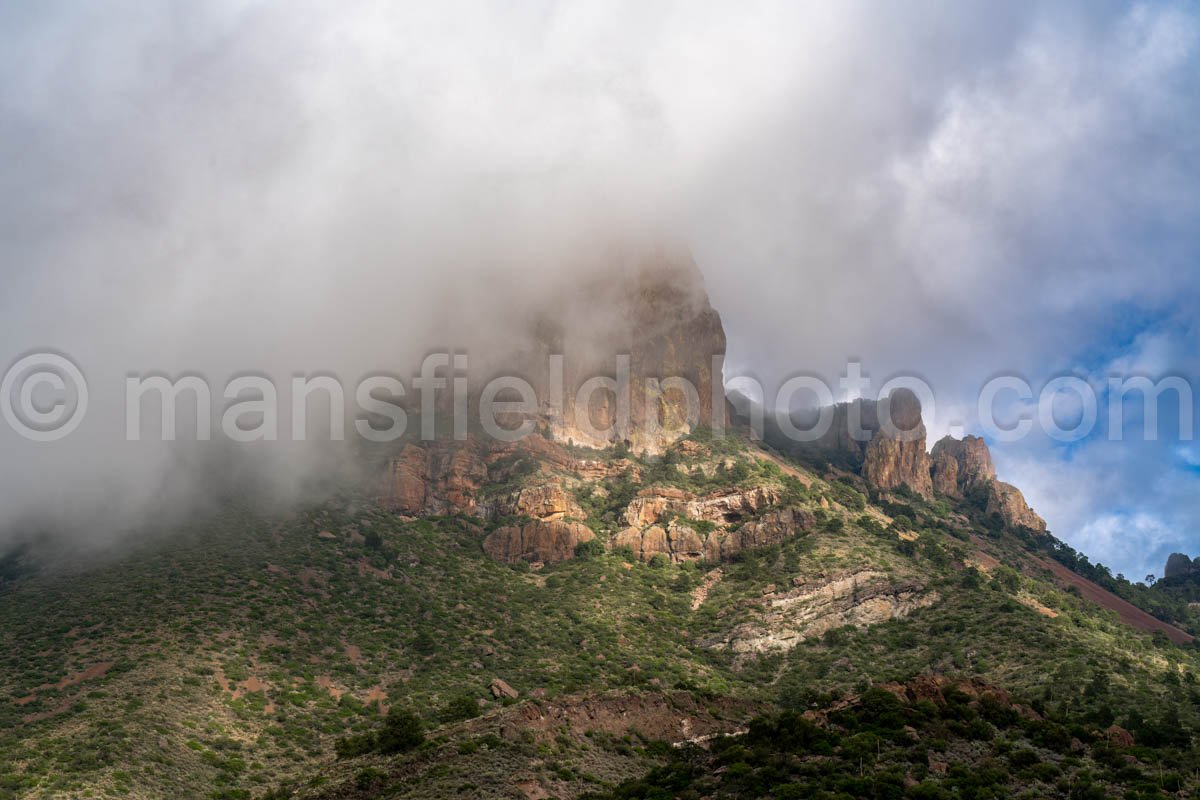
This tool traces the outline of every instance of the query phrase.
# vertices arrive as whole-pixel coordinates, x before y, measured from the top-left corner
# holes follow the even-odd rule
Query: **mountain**
[[[631,410],[634,427],[601,440],[582,438],[573,403],[535,414],[536,432],[516,442],[497,442],[473,430],[464,440],[413,441],[363,453],[376,479],[284,513],[245,497],[170,531],[149,530],[104,559],[56,558],[26,548],[5,560],[0,611],[0,797],[428,797],[1183,797],[1200,790],[1200,705],[1194,617],[1158,589],[1118,580],[1056,539],[1013,487],[997,481],[986,444],[978,438],[944,439],[927,452],[920,403],[899,391],[880,403],[837,406],[827,435],[812,446],[796,446],[769,426],[758,442],[736,414],[723,437],[724,403],[710,403],[693,424],[646,428],[647,414],[683,419],[678,399]],[[627,348],[633,374],[645,378],[686,374],[719,386],[724,337],[693,263],[656,255],[580,291],[595,307],[587,324],[569,298],[529,328],[547,351],[577,342],[601,361]],[[850,417],[859,417],[868,440],[853,438]],[[615,419],[602,401],[593,422]]]

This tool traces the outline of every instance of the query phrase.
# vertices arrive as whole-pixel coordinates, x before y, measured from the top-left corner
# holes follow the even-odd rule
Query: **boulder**
[[[1125,729],[1114,724],[1109,726],[1104,732],[1106,738],[1110,744],[1114,747],[1122,749],[1127,749],[1134,746],[1135,742],[1133,735]]]

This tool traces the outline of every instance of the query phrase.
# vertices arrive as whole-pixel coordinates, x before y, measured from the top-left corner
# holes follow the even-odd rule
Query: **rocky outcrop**
[[[709,562],[727,561],[743,550],[776,544],[812,529],[816,520],[809,512],[791,507],[774,509],[732,530],[715,529],[704,533],[676,520],[664,525],[652,525],[646,528],[629,527],[617,533],[612,542],[613,548],[628,547],[639,560],[648,561],[660,553],[674,562],[703,560]]]
[[[925,497],[932,496],[933,489],[929,456],[926,450],[926,430],[922,420],[920,401],[910,389],[898,389],[881,402],[879,412],[880,426],[865,449],[862,474],[869,484],[881,489],[890,490],[905,486]],[[890,419],[891,425],[883,424]]]
[[[482,504],[481,493],[486,486],[511,480],[522,470],[572,472],[577,463],[563,447],[540,436],[531,436],[514,443],[491,442],[475,437],[461,441],[438,441],[405,445],[399,454],[389,461],[380,494],[380,505],[399,513],[413,515],[449,514],[459,513],[484,517],[495,510],[495,505]],[[548,484],[525,489],[502,504],[504,513],[549,519],[582,515],[573,499],[561,484]]]
[[[634,527],[642,527],[655,524],[667,514],[672,514],[695,520],[711,522],[720,527],[733,525],[762,511],[778,502],[779,491],[772,486],[760,486],[749,489],[716,492],[700,497],[672,487],[653,487],[643,490],[630,502],[623,515],[627,524]]]
[[[720,541],[719,552],[720,560],[730,560],[741,550],[763,547],[778,543],[812,529],[815,524],[815,517],[807,511],[788,507],[772,510],[758,519],[749,522],[723,536]]]
[[[894,583],[886,573],[867,569],[806,580],[798,578],[794,587],[786,592],[773,593],[763,598],[760,618],[754,622],[739,626],[728,640],[717,642],[739,653],[756,653],[789,650],[806,639],[822,635],[829,630],[849,625],[866,626],[905,616],[918,609],[933,605],[940,597],[919,584],[908,582]]]
[[[625,458],[619,458],[610,460],[581,460],[575,463],[573,470],[581,480],[590,481],[605,480],[621,476],[628,476],[636,482],[641,481],[641,468],[633,462]]]
[[[611,263],[545,301],[539,317],[529,323],[527,341],[512,358],[515,369],[529,380],[542,404],[540,411],[554,439],[601,448],[624,442],[636,452],[662,453],[666,446],[695,429],[728,418],[723,389],[723,359],[727,342],[719,314],[710,305],[701,274],[689,254],[664,247],[635,257],[614,255]],[[595,377],[618,379],[618,357],[628,357],[628,415],[623,415],[615,394],[606,390],[593,392],[582,407],[575,407],[581,387]],[[696,390],[694,418],[689,419],[689,397],[674,388],[655,397],[646,392],[651,380],[661,382],[673,378],[685,378]],[[555,376],[549,365],[551,355],[563,356],[561,404],[554,401]]]
[[[657,523],[660,518],[671,509],[678,514],[692,496],[678,489],[667,487],[653,487],[638,493],[629,504],[623,513],[623,518],[628,525],[639,528]]]
[[[406,514],[479,513],[477,498],[479,489],[489,478],[481,447],[476,441],[459,443],[434,442],[426,446],[408,445],[389,464],[381,502],[384,507]]]
[[[566,517],[581,518],[585,515],[572,494],[559,481],[525,487],[511,494],[503,506],[503,512],[508,515],[529,517],[545,521],[559,520]]]
[[[503,563],[514,563],[518,561],[549,563],[561,562],[573,557],[579,544],[594,539],[596,535],[587,526],[577,522],[534,520],[522,526],[506,526],[498,528],[486,537],[483,543],[484,550],[493,560]]]
[[[1192,559],[1185,554],[1181,553],[1171,553],[1164,567],[1163,578],[1170,578],[1191,574],[1196,571],[1196,567]]]
[[[929,456],[925,449],[926,431],[922,418],[920,401],[911,390],[900,388],[880,402],[862,399],[821,409],[796,410],[790,415],[792,426],[808,435],[821,434],[812,440],[800,441],[784,432],[775,421],[767,419],[764,434],[767,441],[778,449],[808,463],[827,463],[842,469],[858,472],[875,488],[891,490],[904,486],[928,498],[933,492]],[[750,401],[744,397],[733,401],[741,414],[748,417]]]
[[[935,444],[931,453],[931,475],[934,492],[955,497],[962,497],[967,488],[996,479],[995,470],[987,444],[981,437],[966,436],[959,441],[947,435]]]
[[[989,483],[987,504],[985,511],[989,514],[997,513],[1007,527],[1023,527],[1040,532],[1045,532],[1047,528],[1046,522],[1030,508],[1019,490],[1010,484],[994,480]]]

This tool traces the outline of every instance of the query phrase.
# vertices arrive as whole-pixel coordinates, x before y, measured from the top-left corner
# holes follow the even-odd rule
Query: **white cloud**
[[[203,371],[329,369],[346,373],[400,363],[469,319],[484,300],[503,310],[564,268],[558,249],[577,225],[658,224],[690,241],[730,332],[730,365],[773,382],[801,369],[836,378],[847,358],[860,358],[877,384],[901,370],[928,378],[944,411],[930,429],[975,428],[974,395],[997,372],[1025,373],[1035,385],[1095,352],[1125,313],[1171,319],[1174,327],[1125,357],[1147,371],[1191,368],[1200,259],[1200,80],[1197,15],[1192,5],[838,4],[567,3],[337,4],[304,0],[284,6],[254,2],[155,7],[119,2],[100,11],[48,2],[0,10],[0,147],[22,155],[0,174],[0,259],[8,286],[0,304],[0,337],[16,354],[49,344],[71,353],[97,378],[147,368]],[[1082,468],[1091,446],[1071,454],[1033,446],[1000,459],[1062,535],[1081,530],[1119,496],[1172,522],[1181,493],[1121,491],[1171,454],[1129,449],[1095,455],[1116,478]],[[144,495],[169,455],[124,457],[96,430],[84,449],[8,450],[2,505],[58,503],[50,484],[75,487],[79,497]]]

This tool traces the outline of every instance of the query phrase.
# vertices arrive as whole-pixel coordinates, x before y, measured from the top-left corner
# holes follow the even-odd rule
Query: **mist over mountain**
[[[121,381],[128,372],[200,373],[218,382],[240,372],[359,374],[411,363],[428,349],[504,339],[509,305],[573,276],[606,239],[635,233],[689,247],[729,330],[729,376],[751,374],[770,387],[799,372],[821,375],[835,386],[848,360],[860,360],[877,385],[896,373],[918,374],[937,388],[938,408],[925,410],[934,433],[977,430],[975,394],[990,375],[1017,371],[1037,386],[1066,370],[1092,378],[1121,363],[1153,375],[1190,369],[1195,328],[1197,19],[1187,4],[1068,4],[1049,9],[968,5],[857,9],[758,4],[738,17],[681,3],[648,10],[582,4],[517,12],[487,3],[428,12],[371,5],[348,11],[315,2],[284,8],[252,3],[75,11],[44,4],[3,11],[3,142],[15,158],[4,172],[2,337],[13,356],[50,349],[70,355],[92,380],[93,410],[73,440],[35,449],[5,431],[4,509],[55,507],[95,521],[99,504],[134,510],[149,501],[176,448],[125,448],[119,434]],[[1047,516],[1116,563],[1138,560],[1103,532],[1121,526],[1153,550],[1155,563],[1191,541],[1181,522],[1195,511],[1188,475],[1166,446],[1116,449],[1088,440],[1089,459],[1069,458],[1052,442],[1036,435],[997,457],[1001,474],[1031,478]],[[1104,479],[1084,463],[1109,463],[1146,481],[1093,491]],[[274,467],[284,488],[302,479],[307,460],[289,453]],[[496,336],[471,330],[485,320],[499,325]]]
[[[0,10],[0,797],[250,800],[443,797],[608,800],[640,798],[1170,798],[1200,794],[1200,531],[1200,453],[1193,442],[1200,361],[1200,12],[1188,2],[938,3],[436,3],[218,0],[207,3],[11,4]]]

